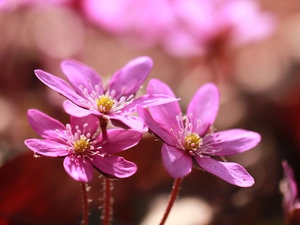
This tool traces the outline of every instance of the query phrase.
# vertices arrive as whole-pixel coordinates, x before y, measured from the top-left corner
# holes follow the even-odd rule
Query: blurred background
[[[282,208],[282,192],[288,196],[288,190],[281,191],[280,184],[283,177],[282,160],[286,159],[294,171],[296,184],[300,178],[300,0],[155,0],[149,1],[140,0],[0,0],[0,205],[0,225],[63,224],[81,224],[81,187],[64,172],[61,159],[35,158],[30,150],[25,147],[23,140],[37,136],[28,124],[26,112],[30,108],[36,108],[65,123],[69,121],[61,106],[64,99],[41,83],[34,75],[34,69],[42,69],[57,76],[64,77],[60,69],[60,62],[67,58],[74,58],[96,69],[105,81],[135,56],[148,55],[154,60],[154,66],[148,80],[155,77],[167,83],[181,100],[180,104],[184,111],[193,94],[204,82],[213,82],[218,85],[221,93],[220,111],[215,124],[217,130],[241,128],[259,132],[262,136],[262,141],[256,148],[239,155],[226,158],[244,166],[254,178],[256,182],[252,188],[238,188],[202,171],[195,170],[183,180],[180,195],[166,224],[173,225],[263,225],[300,224],[299,220],[292,222],[290,209]],[[114,200],[113,225],[157,225],[164,211],[173,181],[163,167],[160,155],[161,144],[146,134],[141,144],[121,154],[138,165],[138,172],[130,178],[114,181]],[[90,224],[101,224],[102,179],[95,174],[95,178],[90,184],[91,211]],[[146,83],[140,92],[145,92]]]

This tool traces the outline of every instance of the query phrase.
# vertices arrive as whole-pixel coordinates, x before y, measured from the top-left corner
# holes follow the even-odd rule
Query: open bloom
[[[144,130],[144,125],[138,117],[128,116],[136,111],[136,105],[138,104],[144,107],[162,104],[178,100],[162,94],[147,94],[135,99],[136,93],[149,74],[153,64],[152,60],[148,57],[139,57],[127,63],[124,67],[117,71],[105,87],[102,82],[101,77],[91,68],[74,60],[64,60],[61,65],[62,70],[70,82],[71,86],[65,81],[48,73],[41,70],[36,70],[35,73],[38,78],[49,87],[61,94],[70,100],[64,102],[64,108],[67,113],[76,117],[81,117],[91,114],[110,119],[114,125],[129,127],[139,130]]]
[[[260,140],[260,135],[257,133],[240,129],[234,129],[218,132],[213,132],[210,129],[217,115],[219,104],[219,92],[215,85],[208,83],[199,88],[189,104],[186,116],[182,115],[178,101],[159,106],[149,107],[150,114],[146,109],[138,107],[138,113],[153,134],[159,137],[164,143],[162,147],[162,159],[166,169],[172,177],[177,178],[183,177],[190,173],[194,162],[203,169],[211,173],[232,184],[243,187],[253,186],[254,180],[243,167],[236,163],[220,161],[216,159],[225,156],[233,155],[247,150],[257,145]],[[148,93],[163,93],[174,97],[174,94],[170,88],[159,80],[154,79],[149,82]]]
[[[61,123],[37,110],[32,109],[28,111],[28,119],[30,124],[34,131],[44,139],[28,139],[24,142],[31,150],[40,155],[52,157],[65,157],[63,164],[66,171],[73,179],[83,182],[88,182],[92,180],[93,174],[93,168],[97,169],[101,174],[119,178],[125,178],[131,176],[136,172],[137,168],[135,164],[119,156],[113,156],[111,154],[123,151],[137,144],[142,139],[142,133],[134,130],[123,130],[117,129],[107,130],[107,139],[104,140],[101,133],[99,133],[99,120],[95,115],[90,115],[81,118],[71,117],[70,123],[65,126]]]

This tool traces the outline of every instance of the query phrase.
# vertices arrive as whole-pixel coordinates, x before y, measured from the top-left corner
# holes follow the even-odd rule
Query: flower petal
[[[93,176],[93,168],[91,163],[89,162],[91,161],[82,161],[84,160],[80,157],[75,157],[73,156],[72,158],[68,156],[68,157],[65,158],[63,164],[66,171],[74,180],[81,182],[88,182],[92,180]]]
[[[134,174],[137,170],[137,166],[132,162],[126,160],[122,157],[118,156],[106,156],[102,157],[98,155],[93,156],[93,161],[91,161],[94,167],[100,171],[118,178],[125,178],[129,177]]]
[[[200,166],[206,171],[215,175],[231,184],[242,187],[249,187],[253,185],[254,184],[254,180],[252,176],[245,170],[245,168],[238,164],[229,162],[221,162],[216,160],[209,157],[201,157],[197,155],[195,155],[195,159],[199,165]]]
[[[177,102],[173,102],[155,107],[150,107],[149,110],[151,114],[155,121],[161,125],[162,127],[166,127],[167,124],[169,128],[173,127],[175,133],[179,132],[178,131],[177,121],[176,118],[181,112],[180,106],[178,102],[176,101]],[[175,95],[169,86],[157,79],[151,79],[148,84],[147,93],[152,95],[155,94],[162,94],[170,96],[172,98],[176,99]]]
[[[104,142],[101,146],[103,147],[100,151],[102,153],[106,153],[110,154],[120,152],[124,150],[128,149],[138,144],[141,139],[142,139],[143,135],[141,132],[134,130],[127,130],[115,129],[111,129],[107,131],[108,139],[108,140]]]
[[[37,134],[46,139],[57,140],[59,140],[57,130],[61,131],[66,129],[64,125],[60,122],[39,111],[34,109],[31,109],[27,111],[28,119],[30,125]],[[63,135],[63,132],[60,133]]]
[[[69,151],[67,150],[67,146],[61,143],[56,142],[56,141],[40,139],[28,139],[24,142],[27,147],[33,151],[41,155],[51,157],[61,157],[65,156],[69,154]]]
[[[214,122],[216,118],[218,112],[219,106],[219,93],[218,89],[215,85],[211,83],[207,83],[199,88],[196,92],[189,104],[187,114],[193,125],[193,132],[195,132],[202,136],[206,133],[208,129]],[[199,123],[200,120],[200,125]]]
[[[108,88],[111,92],[113,91],[115,92],[114,97],[114,99],[119,100],[119,98],[123,96],[126,97],[131,95],[135,95],[149,74],[153,65],[153,62],[151,58],[145,56],[143,57],[139,57],[128,62],[124,67],[117,71],[111,79],[108,84]]]
[[[98,111],[86,109],[79,106],[68,100],[67,100],[63,102],[63,107],[66,113],[67,113],[72,116],[77,117],[84,117],[90,115],[90,114],[101,115]]]
[[[99,128],[99,121],[98,117],[92,114],[89,115],[84,117],[77,117],[71,116],[70,119],[70,123],[72,128],[72,132],[75,133],[76,131],[76,126],[78,126],[78,127],[85,135],[89,133],[91,136],[91,137],[96,133]]]
[[[161,151],[162,155],[162,159],[165,167],[169,174],[174,178],[181,178],[187,175],[191,172],[192,168],[192,157],[184,151],[175,147],[170,146],[166,144],[164,144]]]
[[[98,86],[100,96],[103,92],[103,88],[102,81],[100,77],[96,71],[86,65],[74,60],[64,60],[61,64],[61,68],[64,73],[67,77],[75,91],[80,95],[84,97],[84,95],[80,89],[80,85],[82,88],[86,89],[91,93],[95,87],[96,86]]]
[[[83,100],[83,98],[74,91],[67,82],[62,79],[58,77],[56,77],[48,73],[41,70],[36,70],[34,71],[38,79],[41,81],[53,90],[61,94],[76,104],[80,106],[84,107],[86,106],[81,103]]]
[[[126,129],[132,129],[143,132],[147,132],[148,130],[141,118],[135,116],[121,115],[114,114],[109,116],[110,119],[112,124],[117,127],[120,127]]]
[[[147,109],[145,109],[138,105],[137,108],[138,114],[139,116],[144,122],[149,129],[153,133],[160,138],[165,142],[170,145],[173,146],[175,146],[177,141],[175,137],[169,132],[160,127],[158,123],[155,122],[150,114]]]
[[[216,155],[221,156],[228,156],[237,154],[245,151],[250,149],[254,147],[260,142],[261,138],[261,137],[258,133],[241,129],[230,129],[232,130],[228,130],[214,133],[213,135],[216,141],[211,145],[214,149],[221,149],[220,151],[216,152]]]
[[[176,101],[180,100],[166,95],[160,94],[147,94],[133,100],[132,102],[121,109],[122,114],[125,115],[131,114],[135,112],[136,112],[136,106],[139,105],[145,108],[151,106],[155,106],[165,104]]]
[[[289,165],[285,159],[282,163],[283,168],[284,176],[280,184],[280,188],[284,198],[283,200],[286,210],[293,210],[293,207],[297,207],[295,206],[300,203],[297,202],[298,195],[298,191],[297,184],[295,179],[293,170],[292,169]]]

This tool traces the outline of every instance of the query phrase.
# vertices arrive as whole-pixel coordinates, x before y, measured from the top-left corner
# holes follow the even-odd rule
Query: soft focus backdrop
[[[283,176],[281,161],[285,158],[294,170],[296,181],[300,179],[300,0],[294,0],[235,0],[88,0],[0,0],[0,29],[1,33],[0,50],[0,225],[80,224],[81,214],[81,197],[80,186],[63,171],[62,161],[43,157],[35,158],[30,150],[23,143],[26,138],[37,137],[28,124],[26,112],[30,108],[36,108],[65,123],[69,121],[61,106],[64,99],[41,83],[33,73],[33,69],[42,69],[58,76],[64,77],[60,69],[60,62],[66,58],[74,58],[94,68],[107,80],[119,68],[136,56],[149,55],[155,63],[149,78],[158,78],[170,85],[180,100],[184,110],[194,93],[204,82],[215,82],[221,91],[221,107],[215,126],[219,130],[238,127],[259,132],[262,136],[262,141],[256,148],[229,159],[243,165],[256,180],[254,187],[244,189],[233,186],[205,172],[195,170],[183,180],[180,196],[167,223],[171,225],[284,225],[284,212],[279,184]],[[115,181],[113,225],[157,224],[162,215],[173,182],[163,167],[160,156],[160,144],[146,134],[142,142],[136,147],[122,154],[138,165],[138,172],[129,179]],[[90,185],[91,209],[90,224],[100,224],[100,209],[102,189],[102,180],[97,178]],[[140,92],[145,91],[146,83]]]

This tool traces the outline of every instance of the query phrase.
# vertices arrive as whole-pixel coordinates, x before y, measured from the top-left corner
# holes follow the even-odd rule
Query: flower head
[[[139,57],[129,62],[122,68],[116,72],[106,86],[103,85],[101,78],[96,71],[85,65],[73,60],[64,60],[61,65],[62,70],[67,77],[71,85],[61,79],[41,70],[36,70],[35,73],[38,78],[49,87],[66,97],[71,101],[64,101],[64,107],[66,112],[73,116],[78,117],[86,116],[90,114],[94,114],[101,118],[107,118],[111,120],[113,124],[133,128],[140,130],[144,130],[144,125],[138,117],[128,116],[136,111],[136,105],[138,104],[144,107],[162,104],[178,100],[162,94],[147,94],[135,99],[137,92],[149,74],[153,64],[152,60],[148,57]]]
[[[164,165],[169,174],[175,178],[180,178],[185,176],[190,173],[194,162],[203,169],[234,185],[245,187],[254,185],[254,180],[243,167],[236,163],[219,161],[216,158],[240,153],[256,146],[260,140],[260,135],[257,133],[240,129],[234,129],[218,132],[211,131],[211,127],[217,115],[219,104],[219,92],[215,85],[208,83],[199,88],[189,104],[186,115],[182,115],[178,101],[159,106],[149,107],[150,114],[146,109],[138,107],[138,113],[153,134],[159,137],[164,143],[162,147],[162,157]],[[158,80],[154,79],[149,82],[148,93],[160,93],[167,94],[174,97],[174,94],[167,85]]]
[[[99,130],[99,119],[93,115],[89,115],[85,117],[79,118],[71,116],[70,123],[65,126],[58,121],[37,110],[32,109],[28,111],[28,119],[31,126],[35,132],[44,139],[26,139],[25,143],[29,149],[40,155],[51,157],[64,157],[63,165],[67,173],[74,179],[78,181],[87,182],[91,181],[93,176],[93,168],[97,169],[100,173],[114,177],[121,178],[125,178],[131,176],[136,172],[137,168],[135,164],[119,156],[113,156],[112,154],[125,150],[137,144],[142,139],[142,133],[134,130],[127,130],[113,129],[107,131],[107,140],[104,140]]]

